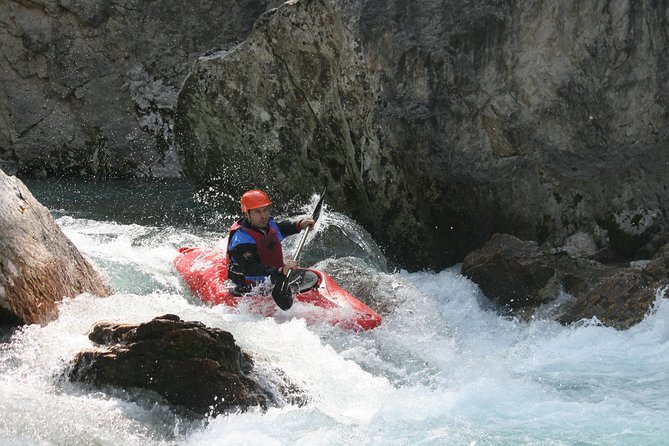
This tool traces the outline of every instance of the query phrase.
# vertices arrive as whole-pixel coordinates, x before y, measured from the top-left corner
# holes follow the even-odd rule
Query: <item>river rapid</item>
[[[664,445],[669,435],[669,301],[658,296],[654,311],[640,324],[627,331],[617,331],[588,320],[568,328],[542,318],[524,322],[497,315],[473,283],[460,275],[458,266],[438,272],[385,271],[372,247],[370,237],[351,219],[326,209],[318,226],[336,225],[373,267],[378,292],[391,303],[380,328],[359,334],[328,326],[307,326],[302,319],[275,320],[234,313],[224,307],[206,307],[190,295],[171,263],[179,245],[210,246],[219,242],[233,216],[220,213],[180,181],[102,184],[27,181],[35,197],[50,208],[60,227],[82,252],[97,265],[116,291],[106,299],[83,294],[61,303],[59,319],[43,327],[34,325],[0,333],[0,445],[489,445]],[[242,349],[251,354],[260,370],[280,369],[305,391],[309,403],[191,420],[136,393],[110,389],[103,392],[67,382],[61,375],[77,352],[92,347],[86,333],[97,320],[142,323],[167,312],[231,332]],[[336,262],[350,252],[339,244],[318,248],[319,258],[304,257],[310,261]],[[302,203],[305,214],[312,203]]]

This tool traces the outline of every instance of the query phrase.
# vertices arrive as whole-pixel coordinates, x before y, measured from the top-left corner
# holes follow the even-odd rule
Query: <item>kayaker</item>
[[[315,223],[314,219],[308,217],[293,221],[288,220],[277,222],[270,216],[270,207],[272,203],[266,193],[260,190],[249,190],[242,195],[240,201],[243,217],[232,225],[229,230],[228,253],[230,260],[228,264],[228,277],[235,285],[234,293],[240,295],[251,291],[253,285],[266,281],[269,276],[272,283],[276,282],[282,275],[286,276],[289,270],[297,270],[291,273],[291,281],[300,279],[299,289],[303,289],[315,286],[318,276],[306,270],[300,270],[296,261],[292,260],[284,260],[281,242],[285,237],[295,234],[309,227],[313,227]]]

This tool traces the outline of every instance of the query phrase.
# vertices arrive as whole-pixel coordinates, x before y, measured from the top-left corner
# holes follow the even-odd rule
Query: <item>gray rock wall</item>
[[[620,228],[617,221],[655,215],[654,225],[666,225],[668,142],[667,111],[667,38],[669,29],[666,2],[603,1],[584,2],[517,1],[363,2],[357,30],[370,73],[382,83],[381,94],[373,116],[384,151],[394,158],[408,184],[401,196],[409,203],[407,212],[416,216],[418,229],[427,241],[433,238],[432,263],[445,251],[452,262],[498,230],[557,246],[579,229],[590,234],[602,245],[611,242],[606,236]]]
[[[230,45],[246,38],[255,19],[272,3],[267,0],[228,0],[217,2],[114,0],[5,0],[0,3],[0,54],[3,58],[0,73],[0,168],[26,175],[85,175],[101,177],[124,176],[178,176],[180,167],[175,155],[172,133],[174,107],[178,90],[194,58],[206,51]]]
[[[612,245],[633,258],[652,234],[666,227],[667,167],[667,2],[600,1],[551,3],[534,1],[332,1],[303,0],[289,3],[259,20],[250,39],[231,51],[199,59],[179,96],[176,137],[186,174],[200,184],[217,181],[220,188],[236,197],[248,186],[263,186],[289,197],[327,182],[333,204],[362,222],[405,265],[440,267],[457,261],[497,231],[558,246],[574,233],[584,232],[601,247]],[[649,219],[650,236],[630,242],[626,222]]]
[[[267,187],[280,204],[328,185],[330,204],[365,225],[392,258],[409,267],[440,267],[458,261],[498,231],[551,246],[561,246],[572,234],[585,234],[600,248],[610,247],[627,258],[648,257],[653,236],[667,227],[667,131],[669,15],[667,1],[608,0],[547,2],[535,0],[301,0],[288,2],[260,19],[246,41],[253,20],[273,2],[233,0],[220,3],[63,1],[6,1],[0,4],[0,51],[7,62],[0,74],[0,163],[28,174],[64,173],[96,175],[174,175],[182,162],[184,174],[198,184],[217,183],[234,209],[236,197],[247,187]],[[178,160],[174,150],[172,127],[175,104]]]

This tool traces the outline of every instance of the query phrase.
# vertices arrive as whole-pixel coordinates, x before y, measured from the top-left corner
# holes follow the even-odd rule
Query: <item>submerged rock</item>
[[[79,353],[74,359],[68,374],[70,380],[88,383],[96,387],[112,386],[127,389],[143,389],[155,392],[171,405],[199,415],[211,415],[258,406],[264,408],[278,401],[270,388],[264,388],[253,374],[254,361],[236,345],[231,333],[193,321],[183,321],[176,315],[164,315],[146,323],[134,324],[97,323],[90,332],[89,339],[103,347]],[[279,387],[290,393],[287,397],[299,405],[300,399],[295,385],[285,383]]]
[[[110,288],[98,272],[81,254],[68,238],[62,232],[47,209],[38,202],[23,183],[15,177],[9,177],[0,169],[0,323],[29,324],[37,323],[46,324],[58,316],[57,303],[65,297],[72,297],[85,292],[106,297],[110,292]]]

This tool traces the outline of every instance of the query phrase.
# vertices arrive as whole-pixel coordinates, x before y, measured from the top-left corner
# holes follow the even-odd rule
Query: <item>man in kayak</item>
[[[300,290],[312,287],[316,284],[317,278],[315,274],[305,270],[298,270],[298,264],[293,260],[284,261],[281,241],[286,237],[298,233],[302,230],[314,226],[315,222],[312,218],[307,217],[296,221],[286,221],[276,222],[270,215],[270,208],[271,202],[267,194],[259,190],[249,190],[243,194],[240,200],[243,217],[230,227],[228,243],[228,254],[230,258],[228,265],[228,278],[236,285],[234,293],[240,295],[251,291],[253,285],[263,282],[269,277],[273,283],[287,275],[289,270],[297,270],[291,273],[291,281],[300,279]]]

